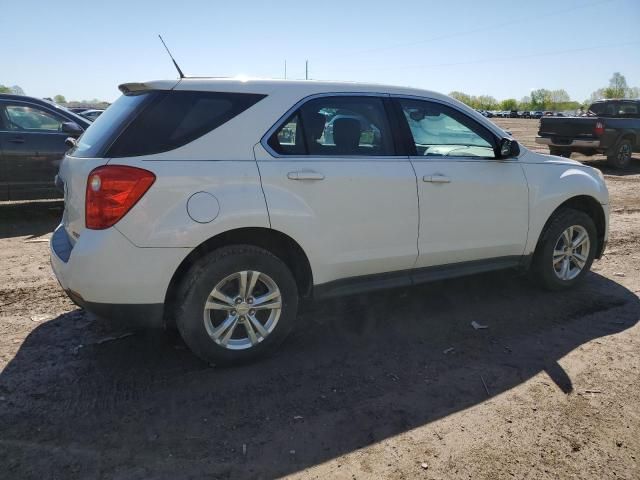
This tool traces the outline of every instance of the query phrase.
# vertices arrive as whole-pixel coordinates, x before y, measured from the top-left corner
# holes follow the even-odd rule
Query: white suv
[[[608,238],[608,193],[600,172],[574,161],[530,152],[484,116],[446,96],[423,90],[362,84],[220,79],[185,79],[121,85],[122,96],[92,124],[65,158],[58,173],[65,190],[65,212],[51,242],[51,263],[61,285],[77,304],[104,317],[124,318],[150,325],[177,326],[187,344],[200,358],[220,364],[246,361],[274,349],[294,326],[300,300],[399,286],[505,268],[529,269],[546,288],[561,289],[575,285],[602,253]]]

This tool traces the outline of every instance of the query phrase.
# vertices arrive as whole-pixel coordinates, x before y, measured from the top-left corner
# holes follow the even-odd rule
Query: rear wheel
[[[264,249],[246,245],[221,248],[207,255],[194,265],[182,283],[177,297],[182,304],[177,308],[176,322],[183,339],[194,353],[207,362],[222,365],[244,363],[270,353],[278,347],[293,327],[297,313],[298,293],[293,275],[282,261]]]
[[[550,147],[550,155],[558,156],[566,158],[570,158],[572,152],[569,150],[564,149],[560,148]]]
[[[623,169],[627,167],[630,163],[632,155],[633,150],[633,146],[632,142],[628,139],[622,139],[618,144],[615,149],[613,153],[607,157],[608,164],[612,167],[618,169]]]
[[[594,259],[597,248],[597,232],[593,220],[584,212],[566,208],[555,213],[542,234],[535,252],[532,264],[532,273],[540,285],[549,290],[559,290],[571,287],[577,283],[589,270]]]

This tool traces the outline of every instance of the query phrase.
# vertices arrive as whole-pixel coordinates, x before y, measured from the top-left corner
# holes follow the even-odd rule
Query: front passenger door
[[[517,159],[495,159],[496,138],[494,134],[461,111],[435,101],[408,99],[397,99],[401,115],[406,122],[407,134],[412,140],[411,161],[415,169],[418,182],[420,221],[417,268],[476,261],[518,261],[523,254],[528,232],[528,187],[522,168]]]

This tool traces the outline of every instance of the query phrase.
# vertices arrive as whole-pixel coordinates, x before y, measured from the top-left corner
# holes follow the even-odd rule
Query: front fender
[[[561,162],[555,163],[542,163],[524,164],[523,168],[529,185],[529,198],[530,220],[525,255],[532,254],[535,250],[540,235],[547,221],[558,207],[572,198],[583,196],[591,197],[602,206],[605,219],[605,233],[604,240],[607,241],[609,196],[605,182],[601,179],[594,169],[580,165],[568,165]]]

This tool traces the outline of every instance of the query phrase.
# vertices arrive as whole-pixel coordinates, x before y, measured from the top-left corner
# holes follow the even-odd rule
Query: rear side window
[[[238,93],[227,93],[184,91],[169,91],[160,93],[146,105],[124,130],[107,152],[106,157],[120,157],[145,155],[163,152],[175,149],[186,144],[224,124],[262,99],[264,95]]]
[[[71,156],[86,158],[103,157],[106,149],[110,145],[120,132],[135,115],[138,112],[158,95],[158,92],[146,91],[142,93],[124,95],[120,97],[101,115],[97,118],[77,141],[75,146],[67,154]]]
[[[123,95],[102,114],[93,123],[79,139],[75,148],[68,155],[80,157],[124,157],[146,155],[173,150],[190,142],[215,129],[230,120],[262,99],[264,95],[236,93],[185,91],[145,91]]]
[[[282,155],[337,156],[386,156],[395,154],[392,135],[383,101],[379,98],[370,96],[327,96],[308,101],[278,128],[269,139],[268,143],[272,150]]]

